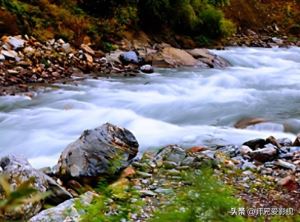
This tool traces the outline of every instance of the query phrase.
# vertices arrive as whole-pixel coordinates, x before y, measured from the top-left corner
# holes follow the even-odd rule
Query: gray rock
[[[246,161],[242,164],[241,169],[243,170],[252,169],[256,169],[257,168],[253,163]]]
[[[162,188],[158,188],[154,190],[155,193],[169,195],[169,194],[173,194],[175,192],[171,189]]]
[[[68,43],[64,43],[62,46],[62,48],[65,53],[69,53],[72,52],[72,48],[70,44]]]
[[[152,66],[148,64],[146,65],[144,65],[140,67],[140,70],[144,73],[148,73],[149,74],[154,72],[154,70]]]
[[[119,57],[120,61],[124,64],[138,64],[140,63],[140,59],[136,52],[132,51],[130,51],[122,53]]]
[[[176,145],[170,145],[168,146],[163,148],[159,150],[155,157],[155,160],[158,161],[162,160],[167,161],[175,162],[179,164],[180,164],[182,160],[186,157],[186,153],[184,149]]]
[[[279,138],[281,139],[277,139],[277,142],[282,146],[291,146],[293,142],[288,138]]]
[[[18,157],[11,155],[1,158],[0,165],[3,170],[2,175],[6,175],[8,177],[8,181],[11,186],[12,190],[15,190],[23,183],[30,180],[32,177],[35,180],[30,184],[33,188],[42,193],[47,191],[48,185],[43,173],[35,169],[31,166],[27,160],[21,157]],[[17,208],[9,209],[5,210],[1,216],[4,217],[4,220],[23,220],[31,217],[36,214],[42,209],[43,205],[43,201],[37,201],[35,202],[27,202],[21,205]],[[0,189],[0,200],[3,193]]]
[[[181,163],[182,166],[190,166],[194,163],[195,159],[195,157],[191,157],[189,156],[185,158]]]
[[[249,147],[254,150],[259,148],[263,148],[267,143],[265,139],[256,139],[248,141],[242,144],[245,145]]]
[[[274,147],[268,146],[270,147],[267,147],[253,151],[254,152],[249,153],[250,157],[260,162],[265,162],[274,160],[277,156],[277,149],[273,146]]]
[[[73,196],[64,188],[58,184],[55,180],[50,177],[46,175],[44,175],[46,180],[47,180],[48,186],[49,186],[48,191],[50,191],[50,196],[46,198],[46,203],[52,205],[57,205],[69,199],[73,198]]]
[[[88,206],[97,195],[96,194],[91,192],[87,192],[78,198],[68,200],[55,207],[44,210],[35,216],[30,219],[29,222],[61,222],[66,221],[79,222],[80,220],[80,215],[85,213],[84,212],[84,211],[77,209],[76,209],[75,205],[76,201],[78,201],[84,206]]]
[[[245,145],[242,145],[239,150],[240,154],[243,156],[247,155],[253,151],[252,149]]]
[[[149,190],[141,190],[140,193],[142,197],[149,196],[150,197],[157,196],[157,193],[154,192]]]
[[[18,53],[12,50],[2,50],[1,53],[4,57],[5,55],[5,58],[12,59],[14,59],[18,57]]]
[[[61,155],[57,165],[58,170],[57,175],[61,178],[77,178],[79,179],[90,178],[108,175],[112,175],[119,171],[121,168],[126,167],[129,163],[129,161],[135,157],[138,151],[138,142],[132,133],[126,129],[107,123],[93,130],[85,130],[78,140],[72,143],[65,149]]]
[[[177,167],[179,165],[175,162],[167,161],[164,161],[163,164],[165,168],[169,169],[173,169]]]
[[[8,42],[13,48],[15,50],[21,48],[23,48],[25,43],[26,42],[22,39],[14,37],[9,37]]]
[[[275,165],[280,166],[284,168],[291,169],[293,171],[295,171],[297,167],[295,167],[297,166],[293,164],[279,159],[275,162]]]

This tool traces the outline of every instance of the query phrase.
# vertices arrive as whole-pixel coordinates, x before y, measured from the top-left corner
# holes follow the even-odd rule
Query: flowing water
[[[78,86],[67,85],[61,86],[57,89],[39,93],[32,99],[26,96],[0,97],[0,156],[8,154],[17,154],[26,156],[34,166],[39,167],[55,164],[61,151],[71,142],[78,138],[83,130],[94,128],[106,122],[125,127],[132,131],[139,141],[141,151],[170,144],[180,144],[186,147],[195,145],[228,144],[239,144],[249,139],[271,136],[294,138],[294,134],[283,132],[282,125],[275,125],[245,129],[236,129],[232,126],[243,117],[261,117],[278,123],[289,121],[300,125],[300,57],[300,48],[281,49],[277,48],[269,49],[247,48],[230,48],[223,51],[213,51],[231,62],[233,66],[225,69],[162,69],[151,75],[143,75],[133,78],[90,79],[83,82]]]

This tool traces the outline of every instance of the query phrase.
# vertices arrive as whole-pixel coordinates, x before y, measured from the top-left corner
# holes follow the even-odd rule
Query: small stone
[[[9,69],[7,70],[8,74],[18,74],[19,72],[15,70]]]
[[[181,174],[181,172],[175,169],[171,169],[173,170],[168,170],[167,173],[167,175],[173,176],[177,176]]]
[[[286,178],[281,179],[278,181],[278,185],[283,187],[289,190],[290,191],[292,191],[298,189],[299,185],[296,181],[294,176],[290,175],[288,176],[284,177]]]
[[[250,153],[249,152],[250,157],[260,162],[265,162],[274,160],[277,156],[277,152],[276,148],[272,147],[267,147],[265,148],[259,149],[254,151]]]
[[[179,165],[177,163],[169,161],[164,161],[163,164],[166,169],[172,169],[177,167]]]
[[[17,58],[18,55],[17,52],[16,52],[12,50],[6,51],[8,50],[2,50],[1,52],[2,56],[3,54],[6,58],[13,59]]]
[[[22,39],[14,37],[9,37],[8,43],[12,46],[14,50],[21,48],[25,47],[24,46],[25,41]]]
[[[57,43],[62,44],[66,43],[65,42],[63,39],[59,39],[58,38]]]
[[[277,142],[282,146],[292,146],[292,142],[293,143],[289,138],[279,138],[281,139],[277,139]]]
[[[148,64],[146,65],[144,65],[140,67],[140,70],[144,73],[145,73],[149,74],[154,72],[154,70],[152,66]]]
[[[207,148],[203,146],[196,146],[192,147],[186,150],[187,153],[196,153],[201,152],[205,150],[207,150]]]
[[[95,55],[95,51],[88,46],[88,45],[83,44],[80,46],[82,50],[91,55]]]
[[[247,155],[253,151],[251,148],[245,145],[242,145],[239,150],[240,154],[243,156]]]
[[[300,134],[298,134],[295,140],[292,145],[293,146],[300,146]]]
[[[155,189],[154,193],[155,191],[155,193],[168,195],[173,193],[175,192],[171,189],[158,188],[156,189]]]
[[[189,157],[189,156],[185,158],[181,163],[182,166],[190,166],[194,163],[195,159],[195,157]]]
[[[291,169],[293,171],[295,171],[297,167],[295,167],[297,166],[293,164],[279,159],[275,162],[275,165],[280,166],[284,168]]]
[[[158,195],[154,192],[149,190],[141,190],[140,193],[142,197],[150,196],[149,197],[157,196]]]
[[[255,140],[251,140],[244,143],[243,145],[245,145],[249,147],[253,150],[255,150],[259,148],[263,148],[267,143],[264,139],[253,139]]]
[[[144,178],[151,178],[152,176],[152,174],[140,171],[136,171],[136,174]]]
[[[171,145],[166,147],[165,147],[159,150],[156,155],[155,158],[156,161],[161,160],[165,160],[178,163],[179,164],[185,158],[186,154],[185,150],[182,148],[176,145]]]
[[[72,49],[69,43],[64,43],[62,46],[62,48],[65,53],[69,53],[72,52]]]
[[[86,53],[84,53],[85,56],[88,63],[88,64],[92,64],[93,62],[93,57],[90,55]]]

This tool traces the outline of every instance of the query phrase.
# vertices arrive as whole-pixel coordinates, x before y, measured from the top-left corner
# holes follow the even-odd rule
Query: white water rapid
[[[50,166],[55,164],[62,150],[71,142],[78,138],[83,130],[94,128],[108,122],[125,127],[133,132],[140,144],[141,151],[170,144],[179,144],[187,147],[195,145],[223,144],[240,144],[249,139],[264,138],[272,135],[276,137],[286,137],[294,139],[295,135],[283,132],[281,127],[254,127],[250,129],[236,129],[232,126],[243,117],[256,117],[265,118],[277,123],[292,121],[294,125],[300,124],[300,48],[281,49],[277,48],[269,49],[247,48],[230,48],[223,51],[213,51],[217,54],[225,58],[232,63],[232,67],[224,69],[165,69],[159,70],[154,74],[143,75],[133,78],[90,79],[82,82],[79,86],[69,85],[60,86],[59,89],[38,93],[36,97],[30,98],[25,96],[5,97],[0,97],[0,156],[8,154],[17,154],[26,156],[35,167]]]

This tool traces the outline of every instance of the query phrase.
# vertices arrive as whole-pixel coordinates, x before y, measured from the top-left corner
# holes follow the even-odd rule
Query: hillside
[[[236,32],[244,32],[249,29],[262,33],[297,36],[299,33],[300,5],[298,1],[289,0],[283,2],[278,0],[268,1],[247,0],[240,1],[236,0],[226,1],[188,1],[184,3],[180,1],[147,0],[140,3],[133,1],[86,1],[64,0],[0,0],[0,35],[6,35],[25,34],[32,35],[42,41],[54,38],[62,38],[78,46],[83,42],[88,43],[92,42],[97,47],[109,51],[115,48],[125,36],[128,37],[128,33],[133,33],[144,31],[154,40],[168,42],[174,45],[188,47],[211,45],[223,38],[231,35]],[[228,20],[224,19],[224,15]]]

